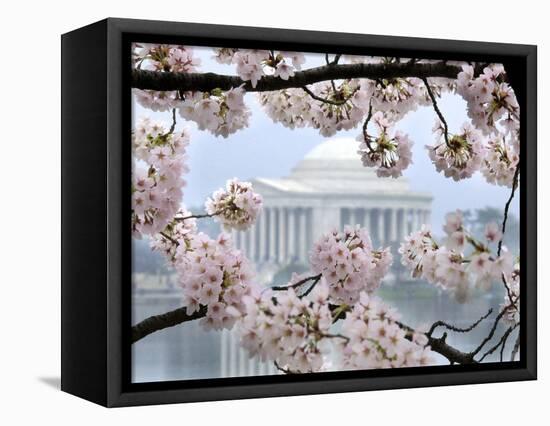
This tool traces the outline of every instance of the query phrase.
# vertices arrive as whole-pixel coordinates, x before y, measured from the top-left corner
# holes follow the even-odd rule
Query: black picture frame
[[[524,45],[398,37],[122,19],[110,18],[62,35],[62,390],[107,407],[199,401],[466,384],[537,379],[537,351],[537,156],[537,46]],[[275,49],[310,52],[325,52],[499,62],[504,63],[521,108],[520,246],[522,255],[521,280],[521,360],[513,362],[364,371],[356,371],[130,384],[130,184],[130,97],[130,45],[132,41],[166,42],[193,45],[256,48],[268,45]]]

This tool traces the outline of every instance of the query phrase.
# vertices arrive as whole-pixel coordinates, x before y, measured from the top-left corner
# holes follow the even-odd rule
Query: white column
[[[252,262],[256,260],[256,233],[258,225],[257,221],[249,230],[248,234],[248,254],[249,258]]]
[[[364,210],[363,221],[363,226],[367,231],[369,234],[370,236],[371,232],[371,211],[370,209],[366,209]]]
[[[279,252],[278,261],[283,264],[286,262],[287,256],[286,246],[287,242],[287,221],[286,208],[279,208],[279,229],[278,233],[279,237]]]
[[[314,208],[312,212],[312,223],[314,224],[313,231],[313,240],[315,241],[319,239],[322,234],[327,232],[335,228],[340,227],[341,221],[341,208],[338,206],[323,206],[319,208]]]
[[[276,255],[276,240],[277,236],[276,231],[276,208],[270,208],[269,213],[269,247],[268,260],[275,261],[277,256]]]
[[[230,351],[229,358],[229,376],[236,376],[237,374],[238,358],[237,360],[238,354],[238,347],[234,330],[228,332],[229,334],[229,347]]]
[[[265,261],[266,257],[266,242],[267,244],[266,233],[267,224],[266,215],[265,211],[258,217],[259,237],[259,261],[261,262]]]
[[[357,224],[357,220],[356,209],[351,208],[350,210],[349,208],[349,217],[348,224],[353,227]]]
[[[221,331],[221,355],[220,353],[221,361],[221,377],[228,377],[228,365],[229,355],[228,351],[229,347],[229,331],[225,329]]]
[[[418,229],[418,213],[416,209],[412,209],[411,212],[411,220],[412,232],[416,232]]]
[[[402,240],[407,235],[409,235],[409,232],[407,230],[407,211],[404,209],[399,209],[399,239]]]
[[[299,236],[298,240],[299,244],[299,250],[298,255],[300,262],[304,263],[306,259],[307,245],[307,225],[308,227],[307,214],[306,209],[301,209],[299,212]]]
[[[386,240],[385,219],[385,209],[380,209],[379,212],[379,229],[378,233],[379,237],[379,243],[380,245],[385,244]]]
[[[431,211],[429,210],[425,210],[425,223],[429,225],[431,224]]]
[[[293,260],[296,254],[296,225],[295,227],[296,221],[296,210],[293,208],[288,208],[288,223],[287,246],[288,250],[287,255],[288,261]]]
[[[248,361],[248,375],[251,376],[257,375],[257,362],[258,358],[256,357],[250,357]]]
[[[244,349],[243,348],[239,348],[239,363],[238,374],[239,376],[243,376],[247,375],[247,371],[246,366],[247,357]]]
[[[396,210],[392,208],[389,212],[389,218],[390,224],[389,222],[390,233],[389,238],[391,243],[397,241],[397,214]]]
[[[380,233],[380,211],[378,208],[374,213],[374,217],[373,234],[371,238],[373,244],[377,244],[379,243]],[[376,235],[376,239],[375,241],[374,235]]]

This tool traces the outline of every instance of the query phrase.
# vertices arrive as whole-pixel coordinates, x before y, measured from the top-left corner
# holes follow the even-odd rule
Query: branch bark
[[[261,92],[279,90],[290,88],[301,88],[305,86],[327,80],[350,79],[354,78],[383,79],[415,77],[419,78],[438,77],[454,79],[462,69],[457,66],[448,64],[444,61],[432,63],[421,63],[359,64],[330,64],[298,72],[287,80],[272,76],[263,76],[257,83],[256,87],[252,87],[251,82],[242,80],[239,76],[222,75],[214,73],[170,73],[135,69],[132,71],[131,82],[132,87],[145,90],[168,91],[197,91],[206,92],[217,88],[225,90],[241,86],[248,92]],[[476,73],[480,71],[476,66]]]
[[[182,307],[162,314],[149,317],[140,322],[132,327],[131,334],[131,343],[134,343],[151,334],[157,331],[183,323],[205,317],[207,310],[207,306],[201,306],[198,311],[188,315],[186,308]]]
[[[446,331],[441,337],[437,338],[432,337],[430,333],[424,333],[428,339],[428,346],[430,346],[432,351],[438,353],[448,359],[451,364],[471,364],[475,363],[474,354],[463,352],[449,345],[446,341],[447,337]],[[400,327],[408,333],[410,333],[410,339],[415,331],[413,328],[400,322],[396,322]]]

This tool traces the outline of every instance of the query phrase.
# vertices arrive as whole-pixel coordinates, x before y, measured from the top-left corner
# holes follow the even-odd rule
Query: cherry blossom
[[[237,87],[224,92],[218,89],[215,89],[208,93],[188,93],[185,97],[178,105],[178,110],[181,117],[195,122],[200,130],[206,130],[217,136],[221,136],[225,138],[239,130],[248,127],[250,114],[251,114],[243,99],[245,92],[241,87]]]
[[[214,192],[212,196],[206,201],[205,206],[207,213],[213,216],[222,223],[225,229],[230,230],[230,229],[245,230],[253,225],[262,208],[262,196],[252,191],[252,184],[248,182],[242,182],[235,178],[227,181],[225,189],[220,189]]]
[[[134,66],[139,69],[144,69],[156,71],[167,72],[187,73],[191,72],[195,72],[201,63],[200,59],[194,56],[193,48],[188,46],[176,45],[150,44],[146,43],[134,43],[132,46],[132,54]]]
[[[151,111],[174,113],[171,127],[147,118],[139,120],[132,134],[132,229],[134,238],[150,237],[150,249],[163,253],[179,277],[186,312],[198,314],[202,328],[220,330],[237,326],[242,345],[250,355],[274,362],[282,372],[303,373],[343,368],[354,369],[407,367],[434,364],[430,332],[415,330],[401,323],[399,312],[374,295],[393,263],[390,248],[374,248],[366,229],[346,226],[342,232],[334,230],[321,236],[310,252],[311,273],[294,274],[287,284],[263,290],[255,283],[253,267],[223,231],[216,237],[198,231],[197,218],[212,216],[225,230],[248,230],[262,212],[262,197],[254,192],[250,183],[232,179],[205,201],[205,215],[192,215],[182,204],[189,132],[176,130],[176,110],[183,119],[195,123],[198,129],[225,138],[249,126],[251,112],[245,103],[247,87],[252,86],[265,113],[275,122],[291,129],[310,127],[325,137],[361,126],[358,153],[364,167],[373,167],[379,177],[400,177],[412,162],[412,140],[394,127],[400,119],[420,106],[431,106],[439,117],[433,130],[438,140],[425,148],[437,171],[456,181],[466,179],[479,170],[488,183],[515,189],[517,184],[519,159],[519,106],[502,65],[492,64],[481,69],[469,64],[447,61],[445,65],[462,67],[455,80],[436,77],[398,77],[329,79],[301,85],[299,74],[306,59],[302,53],[271,50],[220,48],[213,50],[214,61],[233,67],[241,86],[224,85],[204,91],[160,91],[132,89],[133,100]],[[501,308],[503,320],[515,328],[519,323],[519,262],[502,243],[505,224],[488,223],[479,239],[466,228],[461,210],[446,214],[442,237],[435,237],[427,225],[412,231],[399,246],[401,261],[414,278],[422,279],[455,296],[457,302],[466,303],[474,291],[487,291],[497,282],[507,290]],[[200,61],[189,46],[136,43],[131,47],[134,72],[144,70],[165,73],[197,73]],[[455,92],[466,100],[469,119],[457,133],[451,134],[436,101],[445,92]],[[407,68],[441,61],[402,58],[326,55],[326,69],[337,67],[340,61]],[[261,91],[273,82],[289,88],[273,91]],[[270,76],[265,85],[257,83]]]
[[[400,318],[396,310],[388,306],[380,299],[362,292],[358,301],[347,315],[342,324],[342,329],[341,333],[350,339],[342,343],[342,367],[346,369],[364,369],[409,367],[430,365],[435,363],[430,347],[426,345],[428,339],[419,337],[421,333],[415,333],[415,337],[411,339],[411,335],[406,332],[397,322]]]
[[[402,173],[412,162],[412,142],[407,135],[399,131],[392,132],[390,124],[382,112],[378,111],[371,117],[378,130],[379,134],[376,138],[368,135],[366,130],[357,138],[360,142],[359,151],[364,167],[376,167],[378,177],[391,177],[396,178],[402,175]]]
[[[197,222],[195,218],[189,217],[193,214],[184,208],[181,208],[178,212],[173,220],[167,224],[165,228],[160,232],[153,235],[150,244],[152,250],[157,251],[164,254],[173,265],[175,262],[177,249],[179,245],[189,246],[191,239],[197,231]]]
[[[214,50],[214,55],[217,61],[224,64],[235,64],[237,73],[243,80],[251,82],[252,87],[256,87],[259,80],[266,75],[271,75],[286,80],[294,75],[295,70],[300,70],[305,61],[305,57],[302,53],[294,52],[281,52],[266,50],[257,50],[235,49],[222,48]]]
[[[274,360],[282,370],[302,373],[318,371],[322,369],[324,363],[323,356],[327,349],[326,342],[330,338],[330,328],[332,324],[332,316],[328,302],[329,288],[321,282],[308,298],[299,298],[292,288],[282,292],[264,291],[263,293],[245,297],[246,310],[239,324],[242,346],[248,351],[251,356],[257,355],[263,360]]]
[[[514,175],[519,163],[519,154],[516,150],[513,145],[505,142],[503,136],[499,134],[490,139],[486,146],[486,154],[482,163],[481,171],[487,181],[491,183],[503,186],[512,187],[514,183]]]
[[[143,234],[154,234],[162,230],[171,220],[179,209],[183,195],[182,188],[186,185],[182,175],[187,171],[185,151],[189,142],[189,136],[186,130],[179,132],[169,132],[163,124],[145,118],[140,120],[133,131],[132,140],[134,160],[132,178],[132,228],[134,236],[139,237]]]
[[[389,249],[379,250],[373,250],[370,238],[366,229],[346,226],[343,232],[333,231],[322,236],[320,240],[315,243],[311,252],[310,259],[312,270],[316,273],[320,273],[329,286],[330,296],[332,300],[349,304],[354,304],[357,300],[361,291],[373,292],[379,287],[382,279],[387,272],[392,262],[392,256]]]
[[[457,86],[456,90],[468,103],[468,114],[474,125],[486,135],[497,132],[499,124],[509,132],[515,132],[519,130],[519,106],[514,91],[505,81],[505,74],[504,67],[499,64],[493,64],[483,68],[483,73],[474,78],[474,70],[473,66],[465,64],[457,77]]]
[[[411,271],[411,276],[415,278],[422,278],[455,295],[457,301],[464,302],[468,300],[474,287],[487,292],[493,283],[501,279],[502,275],[510,274],[513,269],[513,259],[510,253],[505,249],[498,255],[491,252],[488,246],[475,239],[468,230],[464,228],[462,213],[458,211],[447,214],[445,224],[443,228],[446,234],[443,244],[438,244],[427,226],[423,225],[420,231],[414,232],[405,238],[399,249],[402,263]],[[485,235],[488,242],[495,242],[500,236],[498,229],[494,230],[496,224],[488,224]]]
[[[456,181],[463,179],[470,178],[476,171],[480,169],[484,156],[485,150],[481,133],[468,123],[464,124],[461,129],[461,133],[449,136],[447,141],[445,137],[445,131],[442,123],[438,120],[434,128],[434,133],[439,136],[440,140],[437,144],[432,146],[426,145],[431,160],[435,166],[438,172],[443,172],[446,177],[449,177]]]
[[[264,107],[266,113],[274,122],[278,122],[291,129],[300,128],[310,126],[313,121],[313,116],[317,113],[318,109],[317,104],[313,103],[307,93],[301,89],[287,89],[285,90],[259,93],[258,95],[260,104]]]
[[[251,265],[241,252],[232,248],[230,237],[222,232],[216,240],[203,233],[187,233],[185,244],[179,243],[174,258],[174,262],[184,294],[183,302],[188,314],[195,312],[202,306],[207,306],[206,316],[199,323],[206,329],[213,329],[232,328],[235,323],[238,313],[245,313],[245,305],[242,299],[255,291],[255,286],[253,282],[254,272]]]

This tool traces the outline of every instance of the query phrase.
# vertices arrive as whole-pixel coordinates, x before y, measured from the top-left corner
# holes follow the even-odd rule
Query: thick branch
[[[426,336],[428,339],[428,346],[430,346],[432,351],[438,353],[448,359],[451,364],[469,364],[476,363],[472,354],[463,352],[446,343],[447,333],[445,333],[439,338],[434,338],[426,332]],[[401,328],[407,332],[408,338],[412,338],[412,334],[416,332],[413,328],[400,322],[396,322]]]
[[[298,72],[287,80],[272,76],[263,76],[258,82],[256,87],[252,87],[251,82],[242,80],[239,76],[222,75],[214,73],[172,73],[133,69],[131,83],[133,88],[161,91],[196,91],[207,92],[216,88],[227,90],[243,85],[244,89],[249,92],[261,92],[279,90],[290,88],[299,88],[322,81],[354,78],[385,79],[415,77],[419,78],[440,77],[455,79],[462,68],[442,61],[434,63],[415,63],[363,64],[330,64]]]
[[[131,343],[134,343],[154,332],[186,322],[202,318],[206,315],[207,310],[207,306],[201,306],[198,311],[197,311],[192,314],[188,314],[186,308],[182,307],[159,315],[152,316],[133,326],[131,333]]]

